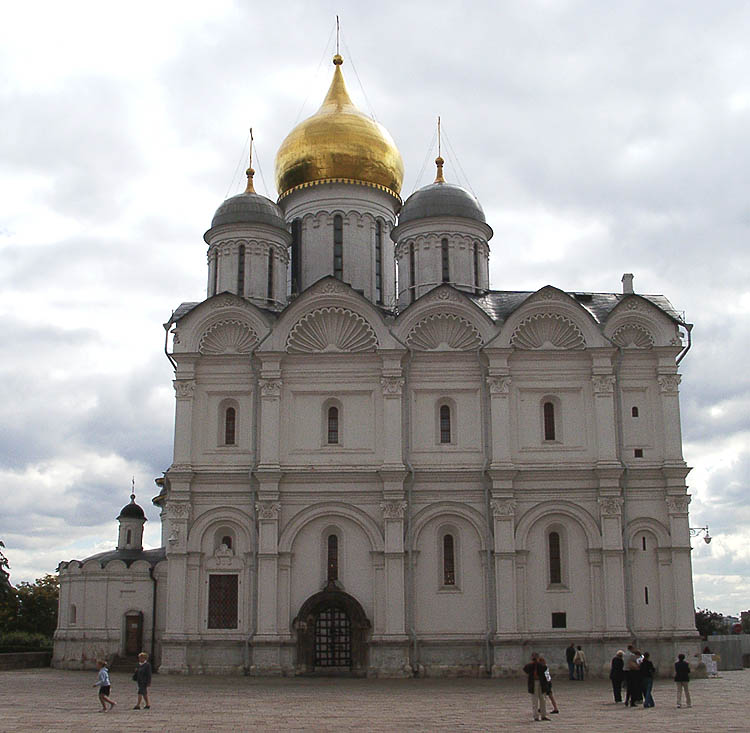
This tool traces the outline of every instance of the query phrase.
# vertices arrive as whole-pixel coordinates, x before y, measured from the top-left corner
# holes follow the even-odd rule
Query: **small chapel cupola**
[[[398,305],[403,308],[436,286],[446,283],[470,293],[478,293],[489,289],[489,240],[493,235],[478,200],[466,189],[447,182],[444,176],[444,163],[439,147],[436,161],[436,176],[434,182],[416,191],[405,202],[398,217],[398,226],[393,229],[391,236],[396,245],[396,256],[398,268]],[[440,146],[440,122],[438,117],[438,145]]]
[[[282,212],[278,205],[255,191],[253,179],[255,171],[252,167],[253,137],[250,130],[250,160],[247,172],[247,184],[244,192],[227,199],[220,205],[204,238],[208,246],[208,297],[224,292],[230,292],[251,301],[260,307],[275,310],[283,309],[287,301],[286,277],[291,237]]]
[[[117,518],[120,524],[119,528],[117,550],[142,550],[143,546],[142,541],[144,525],[147,520],[144,511],[139,505],[135,503],[135,495],[133,492],[130,497],[130,503],[124,506],[121,510]]]
[[[349,96],[342,71],[344,60],[338,52],[333,58],[334,71],[330,87],[318,111],[295,127],[283,141],[277,153],[275,169],[279,202],[292,232],[290,292],[297,294],[324,277],[332,276],[348,284],[376,304],[392,308],[395,302],[395,275],[391,248],[388,243],[401,204],[400,193],[404,171],[401,155],[387,130],[356,107]]]

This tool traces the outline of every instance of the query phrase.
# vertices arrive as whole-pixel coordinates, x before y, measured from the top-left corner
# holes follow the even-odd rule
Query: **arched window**
[[[211,295],[216,295],[218,290],[218,282],[219,254],[217,249],[214,253],[212,261],[213,261],[213,270],[212,287],[212,291]]]
[[[132,530],[128,529],[126,533],[126,545],[130,545],[132,542]]]
[[[479,243],[475,241],[473,245],[473,271],[474,287],[475,291],[479,291]]]
[[[451,443],[452,439],[451,428],[451,410],[449,405],[444,404],[440,406],[439,414],[440,444],[446,444]]]
[[[238,261],[237,282],[237,294],[244,297],[245,283],[245,259],[246,249],[244,244],[239,247]]]
[[[414,302],[416,295],[416,284],[415,261],[415,249],[414,244],[412,241],[409,245],[409,302]]]
[[[638,418],[639,416],[639,409],[637,406],[633,406],[631,412],[632,417],[634,418]]]
[[[291,231],[292,235],[291,252],[291,293],[298,294],[301,290],[301,252],[302,224],[301,219],[297,218],[292,223]]]
[[[442,541],[443,569],[443,586],[456,586],[455,546],[453,534],[446,533],[443,537]]]
[[[555,531],[551,531],[548,536],[549,570],[550,584],[558,584],[562,583],[561,543],[559,533]]]
[[[225,412],[224,427],[224,441],[225,445],[234,445],[236,440],[236,411],[234,407],[228,407]]]
[[[75,604],[70,604],[69,611],[69,625],[76,625],[77,621],[77,608]]]
[[[332,445],[339,444],[339,409],[335,406],[328,407],[327,416],[327,443]]]
[[[449,246],[447,238],[443,238],[441,242],[441,256],[442,278],[442,282],[449,282],[450,280]]]
[[[333,273],[335,278],[343,281],[343,220],[341,215],[334,215],[333,260]]]
[[[382,277],[382,259],[383,255],[382,250],[382,232],[383,226],[381,220],[376,220],[375,243],[375,289],[376,303],[383,304]]]
[[[230,535],[224,535],[221,539],[221,544],[225,545],[228,549],[232,549],[232,536]]]
[[[338,580],[339,567],[338,560],[338,536],[335,534],[330,534],[327,539],[327,581],[333,581]]]
[[[544,441],[553,441],[556,439],[555,420],[555,405],[550,401],[548,401],[543,404]]]
[[[272,304],[274,300],[274,257],[273,250],[269,249],[268,255],[267,278],[267,304]]]

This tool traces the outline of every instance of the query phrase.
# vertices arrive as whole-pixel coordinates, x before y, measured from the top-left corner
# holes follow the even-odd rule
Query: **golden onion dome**
[[[333,60],[335,67],[332,83],[319,110],[294,128],[284,140],[276,156],[276,184],[280,199],[295,189],[323,183],[344,182],[373,186],[389,193],[399,200],[404,171],[402,158],[390,134],[379,124],[358,110],[349,97],[341,69],[343,59],[337,54]]]

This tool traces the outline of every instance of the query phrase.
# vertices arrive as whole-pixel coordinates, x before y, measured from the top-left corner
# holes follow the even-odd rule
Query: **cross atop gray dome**
[[[121,510],[117,518],[118,520],[125,518],[146,519],[143,509],[139,505],[135,503],[135,494],[131,494],[130,499],[131,499],[130,503],[124,506]]]
[[[460,186],[443,181],[437,181],[416,191],[405,201],[399,216],[399,225],[414,220],[435,217],[457,217],[471,219],[482,223],[486,223],[484,212],[477,199],[468,191]]]
[[[246,191],[225,200],[217,209],[212,220],[211,228],[227,224],[265,224],[279,228],[286,229],[286,224],[280,207],[269,199],[254,192]]]

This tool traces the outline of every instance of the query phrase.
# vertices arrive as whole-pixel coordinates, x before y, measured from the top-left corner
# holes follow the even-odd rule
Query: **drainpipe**
[[[177,363],[171,355],[168,350],[168,339],[170,326],[173,324],[172,318],[174,314],[174,310],[172,315],[167,323],[164,324],[165,334],[164,353],[170,362],[175,371],[177,370]]]
[[[153,564],[150,568],[149,573],[153,584],[152,603],[152,618],[151,641],[151,645],[150,658],[152,662],[152,668],[155,664],[155,637],[156,623],[157,601],[157,579],[154,573],[154,568]]]
[[[695,324],[689,324],[685,323],[684,326],[686,330],[688,340],[686,345],[682,351],[676,359],[676,366],[678,366],[682,360],[686,355],[690,349],[692,345],[692,339],[691,335],[693,326]]]
[[[628,506],[626,494],[628,481],[628,467],[624,461],[624,441],[622,420],[623,419],[621,373],[624,354],[624,347],[617,345],[618,353],[615,365],[615,422],[617,459],[623,469],[622,482],[623,499],[622,516],[622,541],[624,552],[624,578],[626,625],[627,630],[632,641],[633,634],[632,627],[632,597],[629,564],[629,550],[627,536],[628,515],[627,517]]]
[[[490,482],[487,473],[491,463],[492,449],[492,437],[489,411],[490,407],[487,380],[489,373],[487,364],[482,360],[481,345],[475,351],[480,371],[480,413],[482,424],[482,436],[484,459],[481,476],[484,493],[486,525],[485,529],[487,586],[486,601],[486,611],[488,628],[486,633],[485,658],[486,673],[491,677],[494,660],[493,641],[497,626],[495,596],[496,592],[495,581],[494,552],[494,526],[491,505],[491,497]]]

